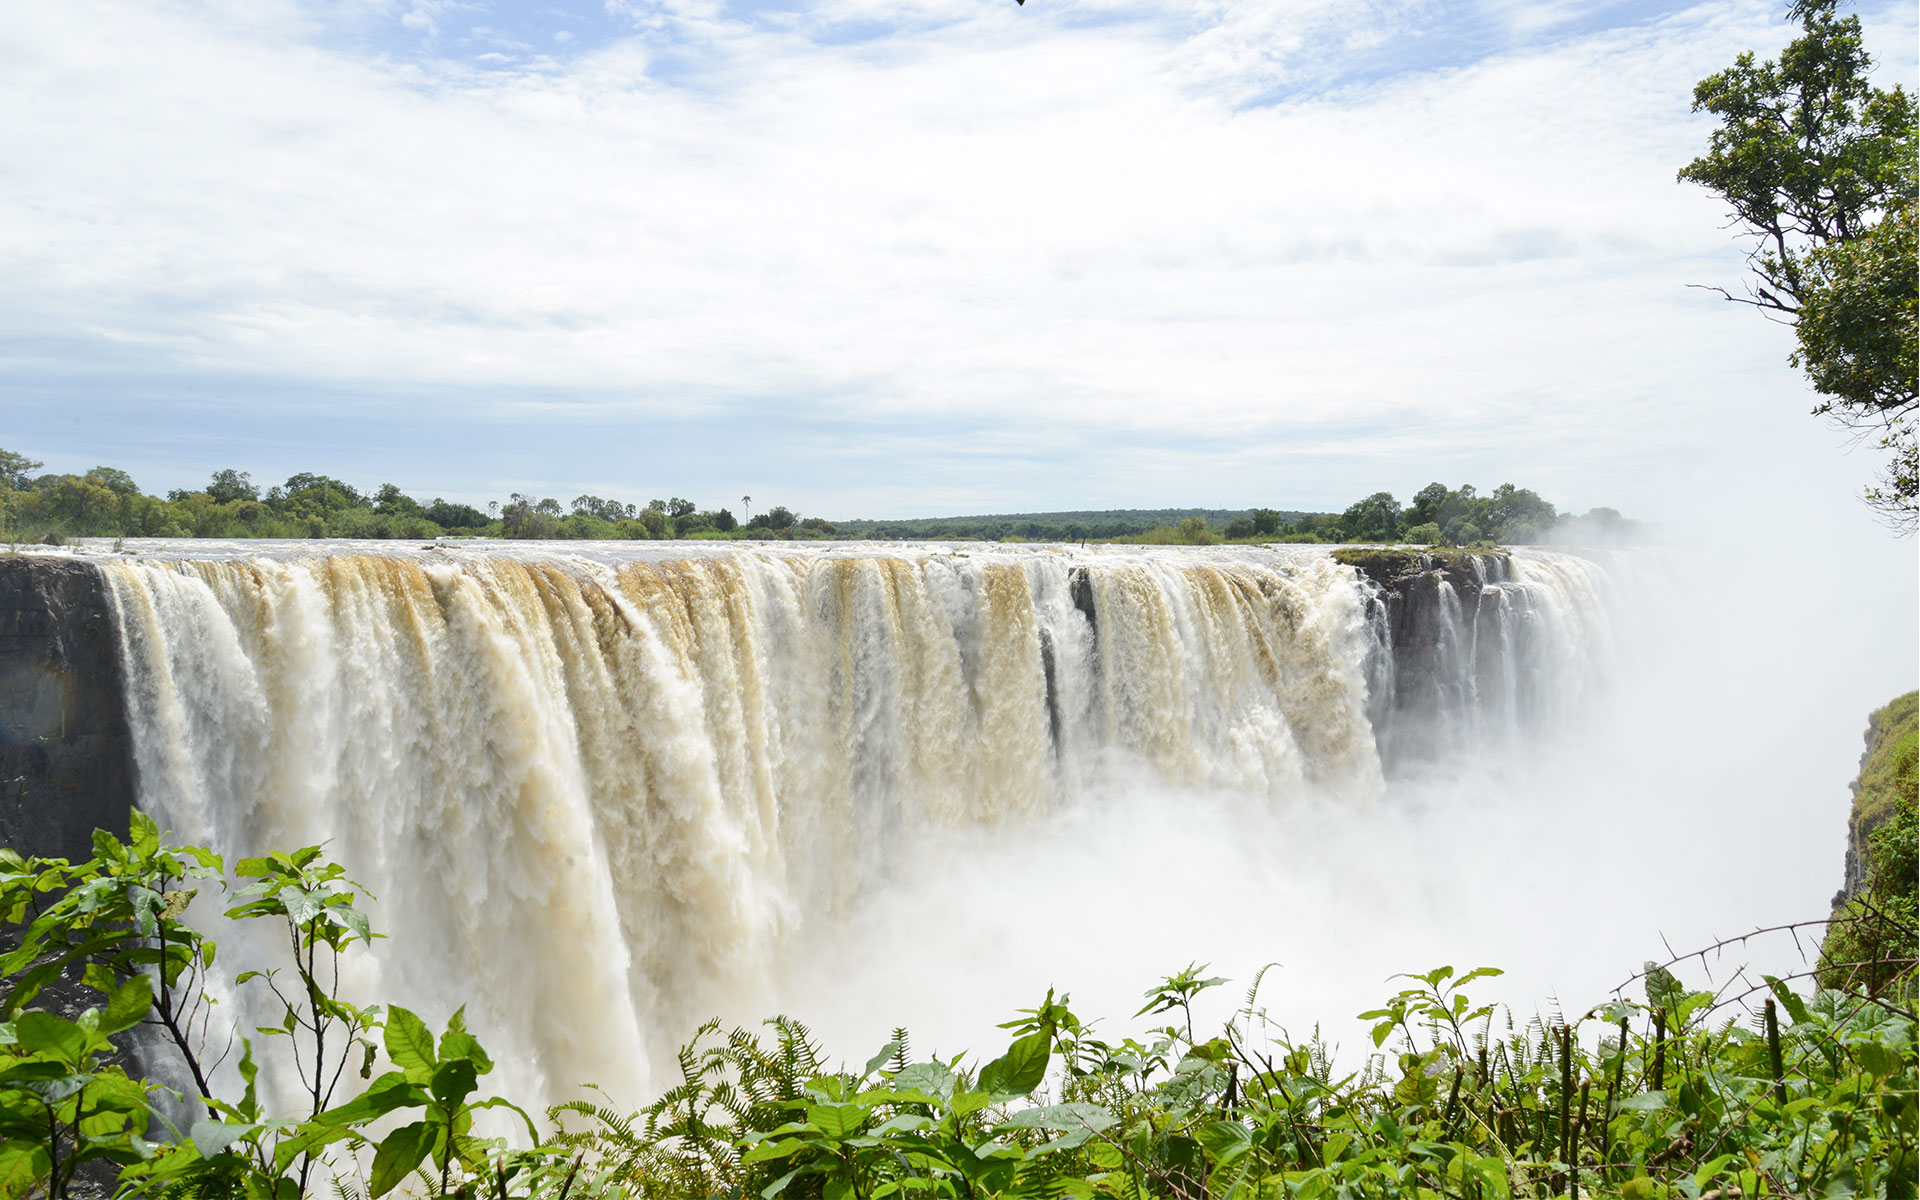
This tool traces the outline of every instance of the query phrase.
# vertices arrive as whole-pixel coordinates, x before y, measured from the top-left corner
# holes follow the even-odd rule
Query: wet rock
[[[92,564],[54,556],[0,555],[0,842],[25,854],[81,860],[91,856],[91,831],[102,827],[125,837],[135,793],[135,771],[125,705],[124,680],[116,624],[100,569]]]

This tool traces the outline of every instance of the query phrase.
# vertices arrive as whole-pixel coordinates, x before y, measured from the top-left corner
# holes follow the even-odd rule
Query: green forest
[[[1371,542],[1462,546],[1484,541],[1524,543],[1564,538],[1615,541],[1631,538],[1640,526],[1611,509],[1598,508],[1578,517],[1558,510],[1532,490],[1504,483],[1483,495],[1472,485],[1427,484],[1403,507],[1389,492],[1374,493],[1336,514],[1260,508],[1080,511],[901,520],[827,520],[775,504],[755,513],[750,497],[742,497],[740,515],[724,506],[707,509],[680,497],[638,503],[581,494],[568,502],[513,493],[484,510],[438,497],[422,502],[390,482],[370,491],[327,475],[303,472],[263,489],[247,472],[224,468],[200,488],[150,496],[122,469],[100,465],[83,474],[37,473],[43,464],[17,451],[0,449],[0,537],[12,543],[59,543],[74,538],[303,538],[426,539],[460,537],[544,540],[687,539],[806,540],[1050,541],[1191,544],[1293,542]]]

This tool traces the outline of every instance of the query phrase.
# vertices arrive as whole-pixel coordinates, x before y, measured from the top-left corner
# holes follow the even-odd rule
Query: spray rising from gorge
[[[1426,573],[1391,594],[1319,550],[1304,550],[721,553],[682,559],[460,552],[248,554],[210,561],[118,560],[106,567],[121,626],[141,802],[182,837],[238,853],[323,841],[376,896],[388,943],[356,990],[430,1005],[458,997],[527,1082],[550,1095],[576,1080],[645,1080],[653,1062],[712,1011],[767,1012],[779,1001],[796,937],[858,916],[894,861],[940,830],[1012,839],[1043,816],[1085,804],[1122,783],[1242,798],[1274,811],[1311,797],[1364,811],[1395,775],[1441,756],[1533,736],[1571,718],[1604,679],[1611,655],[1610,578],[1589,559],[1540,551],[1466,560],[1459,573]]]

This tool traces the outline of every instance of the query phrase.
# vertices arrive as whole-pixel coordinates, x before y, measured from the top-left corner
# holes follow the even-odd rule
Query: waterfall
[[[316,555],[299,546],[145,553],[106,566],[121,629],[142,804],[182,837],[238,855],[322,841],[372,893],[387,941],[350,982],[356,991],[443,1014],[462,1002],[523,1095],[557,1096],[582,1079],[644,1092],[649,1066],[708,1014],[770,1012],[794,934],[858,908],[864,887],[922,830],[1018,825],[1092,797],[1116,777],[1239,794],[1274,807],[1308,794],[1360,806],[1376,801],[1395,757],[1477,737],[1523,735],[1570,716],[1606,675],[1606,572],[1575,556],[1529,551],[1476,582],[1470,607],[1444,579],[1429,653],[1409,668],[1379,589],[1314,547],[1294,551],[908,547],[889,552],[789,547],[768,550],[549,545],[395,551],[364,543]]]

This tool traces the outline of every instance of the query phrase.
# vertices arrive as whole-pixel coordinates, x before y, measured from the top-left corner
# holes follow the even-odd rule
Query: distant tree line
[[[819,517],[802,518],[786,506],[773,506],[742,523],[726,506],[704,511],[692,501],[677,497],[638,504],[581,494],[564,507],[559,500],[515,493],[482,509],[437,497],[424,503],[390,482],[369,493],[332,476],[303,472],[263,489],[245,470],[221,469],[200,489],[174,489],[163,498],[144,493],[124,469],[100,466],[81,474],[37,473],[43,464],[17,451],[0,450],[0,535],[12,541],[58,541],[68,537],[426,539],[449,536],[537,539],[822,538],[836,535],[836,527]]]
[[[437,497],[424,503],[389,482],[369,493],[332,476],[303,472],[263,489],[243,470],[216,471],[203,488],[171,490],[164,498],[143,493],[126,471],[100,465],[83,474],[37,473],[42,464],[18,452],[0,450],[0,537],[16,542],[82,537],[427,539],[448,536],[551,540],[810,539],[1120,542],[1155,544],[1306,542],[1374,542],[1455,545],[1628,538],[1638,526],[1611,509],[1597,508],[1580,517],[1562,513],[1532,490],[1504,483],[1483,496],[1471,485],[1428,484],[1403,507],[1390,492],[1375,492],[1336,514],[1261,508],[1241,510],[1199,509],[1111,510],[833,523],[777,504],[753,513],[751,497],[741,497],[744,522],[727,507],[705,509],[680,496],[638,504],[584,493],[567,502],[515,493],[482,509]]]

